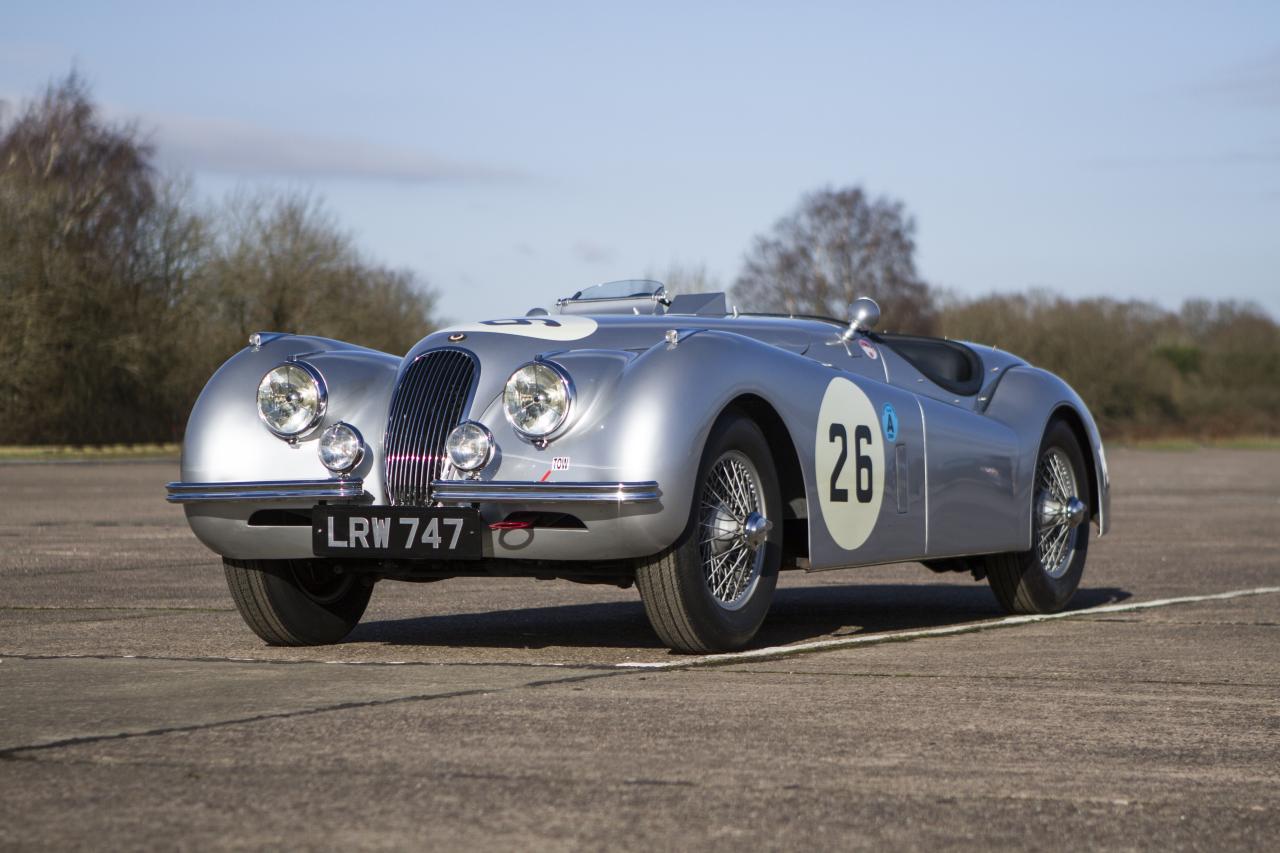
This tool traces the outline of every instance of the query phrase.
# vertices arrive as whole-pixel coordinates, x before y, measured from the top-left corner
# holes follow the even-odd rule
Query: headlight
[[[464,421],[452,429],[447,438],[446,446],[450,461],[458,469],[467,473],[482,469],[490,460],[493,450],[493,439],[488,429],[476,422]]]
[[[268,429],[280,437],[289,438],[301,435],[315,426],[323,416],[327,405],[327,391],[323,378],[316,369],[302,362],[289,362],[274,368],[263,377],[256,392],[259,416]]]
[[[516,370],[507,381],[503,397],[505,415],[515,430],[527,438],[542,439],[556,431],[566,420],[572,400],[572,388],[569,378],[561,369],[547,362],[531,362]]]
[[[359,431],[349,424],[340,422],[329,427],[322,433],[319,443],[318,451],[321,462],[327,468],[336,473],[348,472],[356,467],[363,457],[365,446]]]

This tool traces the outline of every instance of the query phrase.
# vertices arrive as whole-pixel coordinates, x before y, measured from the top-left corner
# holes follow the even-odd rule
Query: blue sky
[[[1280,2],[1253,3],[525,3],[9,3],[0,37],[0,98],[18,101],[76,65],[114,116],[138,116],[151,127],[170,167],[193,174],[199,193],[214,199],[239,186],[312,187],[374,258],[414,269],[441,291],[441,313],[458,320],[517,312],[593,282],[698,263],[729,284],[753,235],[765,230],[809,189],[854,183],[902,199],[918,220],[918,265],[928,281],[966,295],[1041,287],[1070,294],[1152,299],[1170,306],[1193,296],[1255,299],[1280,318]]]

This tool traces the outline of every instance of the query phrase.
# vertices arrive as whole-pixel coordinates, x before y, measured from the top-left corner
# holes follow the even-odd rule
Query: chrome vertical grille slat
[[[413,405],[419,398],[429,372],[425,370],[414,370],[410,369],[404,376],[395,396],[388,426],[388,442],[394,437],[395,453],[388,456],[388,498],[393,492],[392,483],[403,485],[407,482],[406,473],[411,451],[410,437],[416,434],[415,421],[419,418],[422,407]]]
[[[405,447],[405,438],[408,433],[404,426],[404,422],[408,417],[408,410],[402,410],[397,405],[402,395],[407,398],[412,396],[412,385],[421,380],[421,374],[415,374],[399,385],[394,395],[384,440],[385,460],[385,479],[389,494],[391,490],[390,483],[402,481],[401,472]]]
[[[456,415],[450,417],[448,413],[460,411],[468,390],[470,380],[471,368],[468,363],[459,363],[455,369],[455,374],[442,384],[443,391],[441,401],[435,408],[441,420],[440,425],[432,424],[431,431],[440,430],[445,437],[460,418]],[[432,460],[430,465],[420,465],[421,482],[428,484],[436,476],[436,472],[443,472],[446,461],[446,452],[442,443],[438,459]]]
[[[392,399],[384,442],[384,472],[388,501],[394,505],[424,505],[430,501],[429,489],[431,480],[440,478],[444,469],[445,441],[449,432],[463,417],[478,376],[478,366],[473,356],[460,349],[444,348],[422,353],[404,370]]]
[[[429,437],[442,436],[438,446],[433,442],[423,447],[412,459],[410,467],[410,480],[413,484],[414,503],[422,503],[427,499],[426,489],[431,477],[431,471],[441,470],[444,438],[448,430],[457,419],[456,413],[451,420],[447,407],[453,384],[459,377],[459,365],[451,363],[442,364],[439,381],[429,388],[424,407],[424,419],[426,427],[422,434]]]
[[[417,464],[421,457],[430,452],[430,442],[422,437],[430,437],[427,427],[437,405],[438,391],[444,380],[443,373],[448,367],[447,363],[441,362],[434,371],[423,370],[413,396],[415,408],[409,415],[406,433],[407,448],[402,460],[401,480],[403,485],[397,503],[420,504],[426,502],[426,495],[421,482],[415,478]]]
[[[409,399],[411,404],[406,416],[404,443],[400,459],[400,479],[405,492],[402,497],[405,502],[414,503],[416,497],[414,485],[412,481],[412,469],[416,456],[424,450],[420,445],[420,438],[427,413],[431,410],[427,398],[430,388],[428,371],[422,370],[416,378],[415,386]]]

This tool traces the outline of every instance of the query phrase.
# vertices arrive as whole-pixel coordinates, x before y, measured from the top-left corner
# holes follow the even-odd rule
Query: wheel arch
[[[728,411],[740,413],[759,426],[776,463],[786,502],[813,516],[812,426],[832,369],[806,357],[739,335],[716,331],[698,331],[673,344],[660,343],[632,360],[611,389],[611,401],[587,427],[566,437],[563,450],[586,459],[596,456],[622,480],[655,480],[661,485],[662,501],[646,519],[646,528],[663,548],[677,541],[687,527],[696,487],[696,469],[714,427]],[[806,552],[812,536],[807,527],[803,534],[789,537],[799,550]],[[798,496],[806,499],[803,505],[795,501]]]
[[[1046,424],[1046,432],[1054,422],[1061,421],[1067,424],[1075,437],[1085,459],[1088,482],[1090,510],[1090,518],[1100,523],[1100,517],[1102,510],[1102,496],[1099,484],[1097,457],[1088,430],[1080,413],[1070,404],[1063,403],[1053,410]]]
[[[1009,368],[1001,378],[984,413],[988,416],[1010,426],[1019,437],[1020,468],[1024,473],[1020,479],[1020,499],[1026,499],[1028,523],[1030,519],[1030,490],[1041,441],[1054,418],[1066,421],[1079,443],[1088,468],[1090,516],[1097,522],[1099,538],[1110,530],[1110,480],[1104,448],[1098,428],[1086,404],[1062,378],[1040,368],[1023,365]]]
[[[808,557],[808,497],[804,476],[805,470],[788,427],[776,408],[767,400],[755,393],[745,393],[737,396],[724,406],[716,419],[717,424],[726,417],[740,414],[750,419],[761,429],[773,458],[782,496],[782,511],[784,562],[794,562],[795,557]]]

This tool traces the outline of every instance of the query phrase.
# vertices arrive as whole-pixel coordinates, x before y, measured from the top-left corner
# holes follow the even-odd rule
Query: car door
[[[815,428],[814,479],[818,507],[810,507],[810,569],[817,570],[917,559],[926,552],[926,438],[922,409],[915,395],[887,383],[879,346],[861,337],[852,341],[829,345],[820,353],[811,352],[836,370],[827,383],[817,414]]]
[[[925,438],[925,540],[922,555],[936,558],[1008,551],[1023,547],[1024,528],[1017,500],[1016,478],[1019,441],[1011,428],[984,415],[976,406],[977,395],[963,396],[934,384],[884,343],[877,348],[890,381],[896,387],[915,392]]]

